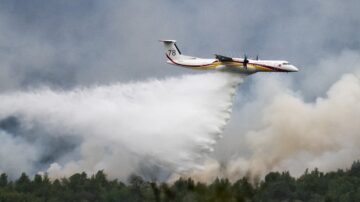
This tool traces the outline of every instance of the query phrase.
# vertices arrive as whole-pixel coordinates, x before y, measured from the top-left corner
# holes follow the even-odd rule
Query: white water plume
[[[42,89],[24,92],[15,92],[0,95],[0,147],[4,151],[0,157],[0,162],[8,162],[0,164],[0,171],[6,172],[12,176],[17,176],[23,171],[30,173],[45,171],[52,177],[60,177],[83,171],[90,173],[103,169],[112,177],[123,179],[133,173],[158,179],[165,179],[169,175],[175,172],[181,172],[198,167],[206,155],[211,152],[225,125],[230,116],[233,96],[237,86],[242,80],[240,76],[223,73],[207,73],[209,74],[193,75],[125,84],[117,84],[87,88],[80,88],[69,91],[62,91],[47,89]]]

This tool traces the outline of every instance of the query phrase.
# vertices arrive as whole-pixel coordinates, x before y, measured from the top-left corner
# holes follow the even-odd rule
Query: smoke
[[[258,175],[273,169],[280,170],[289,169],[295,171],[302,172],[307,167],[319,167],[325,170],[332,170],[349,166],[353,160],[357,159],[360,153],[358,146],[360,142],[360,107],[358,104],[360,101],[360,78],[354,74],[349,74],[344,76],[331,87],[324,98],[317,98],[315,102],[309,103],[304,102],[301,97],[290,93],[284,93],[275,97],[270,105],[265,108],[263,116],[260,122],[262,128],[258,130],[248,132],[246,135],[246,140],[254,152],[249,160],[250,171],[252,175]]]
[[[246,117],[254,121],[254,116],[258,118],[252,129],[237,132],[242,141],[241,148],[237,148],[237,153],[227,159],[223,157],[213,158],[208,158],[202,171],[194,170],[186,174],[200,181],[211,182],[217,177],[226,177],[233,181],[245,176],[249,177],[254,180],[264,177],[269,171],[290,171],[294,176],[299,176],[308,168],[312,169],[316,167],[324,171],[329,171],[348,168],[354,160],[358,160],[360,153],[360,74],[359,73],[345,74],[329,88],[324,97],[319,97],[313,102],[306,102],[299,92],[294,92],[278,82],[271,81],[277,90],[271,98],[264,94],[265,102],[257,111],[259,115],[251,115]]]
[[[11,176],[18,176],[20,172],[35,173],[41,171],[48,172],[51,177],[60,177],[83,171],[90,173],[103,169],[112,177],[124,179],[133,173],[152,179],[165,180],[171,174],[201,167],[204,157],[213,151],[214,146],[230,116],[233,97],[236,87],[242,80],[240,76],[223,73],[211,73],[213,74],[192,75],[158,80],[82,88],[66,91],[46,89],[41,89],[24,92],[13,92],[0,95],[0,155],[0,171],[6,172]]]
[[[242,80],[238,75],[222,73],[213,74],[191,75],[158,80],[75,89],[68,91],[41,89],[25,92],[14,92],[0,95],[0,159],[2,163],[0,169],[15,177],[21,172],[35,173],[41,171],[49,173],[51,177],[60,177],[83,171],[90,173],[103,169],[113,178],[126,179],[129,175],[134,173],[153,180],[172,180],[182,176],[191,177],[200,181],[210,182],[217,177],[226,177],[233,181],[245,176],[255,179],[261,178],[270,171],[289,170],[296,176],[300,175],[305,169],[317,167],[326,171],[348,167],[360,154],[359,144],[360,140],[360,106],[360,73],[343,74],[327,91],[323,96],[307,102],[306,97],[290,88],[290,81],[268,76],[255,81],[251,87],[251,94],[240,107],[239,117],[235,117],[225,133],[236,135],[237,139],[230,135],[228,139],[234,143],[225,145],[221,141],[217,149],[231,148],[236,151],[232,155],[216,157],[209,155],[214,149],[229,118],[236,87]],[[235,130],[230,130],[235,123]],[[251,96],[256,100],[252,103]]]

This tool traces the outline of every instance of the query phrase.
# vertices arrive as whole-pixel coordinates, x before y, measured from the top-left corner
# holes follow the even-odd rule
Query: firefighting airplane
[[[245,54],[245,58],[233,58],[215,54],[215,59],[207,59],[190,56],[182,55],[179,49],[176,44],[176,40],[160,40],[164,45],[165,49],[165,53],[168,60],[167,63],[184,67],[201,70],[214,70],[232,72],[244,74],[252,74],[258,72],[295,72],[299,71],[298,68],[291,64],[287,61],[279,60],[270,60],[248,59]]]

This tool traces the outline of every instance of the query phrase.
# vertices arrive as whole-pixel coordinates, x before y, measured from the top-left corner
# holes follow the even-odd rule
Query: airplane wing
[[[215,53],[215,58],[222,62],[229,62],[234,60],[230,57],[220,55],[216,54]]]

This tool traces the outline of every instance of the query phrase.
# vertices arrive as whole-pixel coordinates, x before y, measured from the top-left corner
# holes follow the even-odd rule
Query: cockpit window
[[[285,62],[283,63],[281,64],[283,65],[289,65],[291,63]]]

